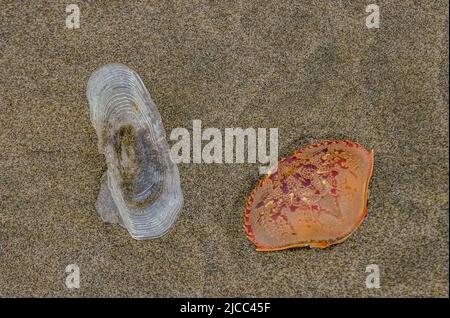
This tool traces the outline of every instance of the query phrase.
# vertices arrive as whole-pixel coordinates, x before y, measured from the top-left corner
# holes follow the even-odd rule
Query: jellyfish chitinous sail
[[[373,164],[373,151],[369,151],[359,144],[347,141],[326,141],[306,147],[279,161],[277,171],[264,177],[248,198],[244,213],[244,228],[250,241],[254,243],[258,251],[268,251],[307,246],[321,248],[342,242],[362,223],[367,211],[367,203],[368,185],[372,174]]]
[[[105,157],[108,169],[103,176],[100,192],[95,208],[105,222],[122,224],[135,239],[155,238],[164,235],[174,223],[182,207],[183,200],[178,169],[171,159],[165,133],[159,113],[140,77],[132,70],[122,64],[108,64],[95,71],[89,79],[87,90],[92,124],[95,128],[99,139],[99,150]]]

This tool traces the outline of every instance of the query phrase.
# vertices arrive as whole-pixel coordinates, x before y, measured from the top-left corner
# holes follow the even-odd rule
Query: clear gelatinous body
[[[306,246],[322,248],[344,241],[362,222],[367,212],[367,198],[368,186],[373,167],[373,151],[369,151],[359,144],[349,141],[326,141],[299,150],[292,155],[279,161],[277,171],[266,176],[252,193],[248,199],[244,213],[244,227],[248,237],[256,246],[258,251],[267,251]]]
[[[181,191],[179,173],[176,164],[172,161],[160,115],[146,88],[137,73],[122,64],[108,64],[94,72],[88,81],[87,95],[90,106],[91,121],[98,135],[100,153],[104,154],[108,168],[103,178],[99,196],[96,205],[97,211],[105,222],[122,224],[135,239],[155,238],[164,235],[174,223],[183,205],[183,196]]]

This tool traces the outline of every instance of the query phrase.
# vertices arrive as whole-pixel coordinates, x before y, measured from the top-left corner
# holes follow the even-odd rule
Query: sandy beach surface
[[[368,29],[365,22],[367,1],[127,1],[77,1],[81,12],[80,29],[69,29],[65,26],[67,1],[33,1],[26,4],[3,0],[0,11],[0,296],[121,297],[210,297],[233,296],[300,297],[402,297],[425,296],[448,297],[449,224],[448,199],[448,1],[378,1],[381,15],[380,29]],[[324,250],[298,249],[266,253],[257,252],[242,230],[242,215],[246,197],[260,178],[257,164],[179,164],[185,203],[181,215],[170,232],[160,239],[135,242],[121,226],[103,224],[94,208],[106,164],[97,149],[97,137],[89,117],[89,107],[85,92],[88,78],[95,69],[110,62],[124,63],[139,73],[157,105],[168,135],[176,127],[192,128],[192,120],[199,119],[204,127],[279,128],[279,156],[286,156],[298,148],[326,139],[351,139],[375,150],[375,167],[370,187],[368,215],[359,229],[345,242]],[[366,265],[379,265],[381,289],[366,289]],[[67,289],[65,267],[76,263],[80,269],[80,289]]]

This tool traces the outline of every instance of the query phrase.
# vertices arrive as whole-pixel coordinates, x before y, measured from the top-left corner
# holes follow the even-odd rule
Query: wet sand
[[[9,0],[0,12],[0,296],[120,297],[235,296],[297,297],[377,297],[448,296],[448,1],[439,1],[418,5],[414,2],[380,1],[381,17],[380,30],[365,27],[365,1],[295,1],[212,3],[205,1],[188,2],[80,2],[81,28],[72,31],[65,27],[65,1],[51,3],[35,1],[21,5]],[[186,205],[172,230],[161,239],[135,242],[121,226],[104,224],[94,209],[105,164],[97,149],[97,138],[89,118],[89,108],[85,93],[88,78],[97,67],[110,62],[124,63],[139,73],[157,105],[167,132],[177,127],[192,128],[192,120],[201,119],[203,127],[245,127],[278,128],[280,157],[306,145],[326,139],[351,139],[375,151],[375,169],[370,188],[368,216],[358,230],[344,243],[324,250],[298,249],[260,254],[246,238],[241,224],[245,199],[260,178],[257,164],[179,164]],[[66,265],[77,263],[81,273],[80,289],[70,290],[65,287]],[[378,263],[381,273],[381,289],[366,289],[366,265]]]

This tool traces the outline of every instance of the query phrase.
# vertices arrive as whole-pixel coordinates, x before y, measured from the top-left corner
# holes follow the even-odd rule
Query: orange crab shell
[[[293,154],[280,160],[278,164],[278,170],[265,176],[259,183],[248,198],[244,212],[244,226],[248,239],[256,245],[257,251],[272,251],[298,247],[324,248],[344,241],[357,229],[364,219],[367,212],[367,203],[368,187],[373,169],[373,151],[368,151],[360,144],[346,140],[341,141],[324,141],[298,150]],[[305,170],[309,166],[315,166],[315,169]],[[339,232],[339,226],[343,227],[342,232]],[[343,210],[342,206],[348,208]]]

